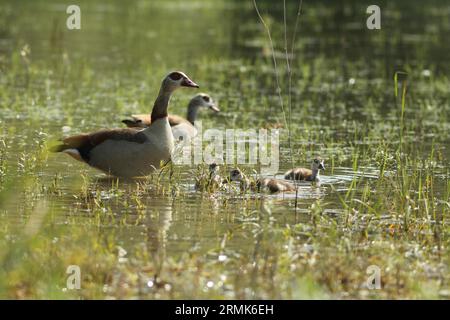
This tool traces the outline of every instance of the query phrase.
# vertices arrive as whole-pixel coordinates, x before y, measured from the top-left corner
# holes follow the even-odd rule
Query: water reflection
[[[167,251],[166,253],[168,232],[172,224],[172,204],[168,203],[165,205],[160,205],[157,211],[156,217],[152,217],[151,215],[147,214],[144,224],[144,228],[146,236],[147,247],[152,257],[152,260],[155,266],[155,277],[156,281],[160,276],[166,259]]]
[[[6,177],[16,180],[27,174],[38,181],[36,190],[20,192],[3,208],[5,220],[12,225],[24,225],[31,196],[45,198],[50,208],[62,208],[54,220],[71,228],[82,226],[108,243],[109,235],[123,249],[122,254],[142,245],[151,258],[149,283],[165,285],[164,272],[168,259],[175,259],[187,252],[216,253],[225,237],[227,250],[207,258],[226,261],[235,254],[247,255],[252,268],[252,287],[256,287],[260,257],[267,257],[267,271],[277,248],[270,232],[311,220],[313,206],[321,206],[323,214],[338,219],[344,214],[340,200],[351,188],[356,199],[363,190],[354,187],[353,182],[369,185],[379,179],[379,169],[373,158],[354,170],[352,166],[352,151],[359,147],[369,149],[380,144],[386,133],[396,129],[391,83],[393,70],[401,69],[406,65],[422,70],[423,84],[435,77],[449,73],[450,44],[447,40],[450,29],[445,1],[432,1],[433,5],[411,6],[418,1],[399,1],[385,6],[389,9],[382,30],[373,34],[361,27],[366,4],[342,0],[337,2],[317,1],[308,3],[304,14],[293,63],[296,72],[293,90],[293,128],[295,159],[298,163],[318,151],[330,155],[339,165],[323,173],[320,187],[300,182],[297,193],[264,194],[222,190],[213,194],[196,192],[191,168],[180,168],[179,176],[170,184],[167,177],[133,180],[111,178],[62,156],[49,155],[41,166],[27,172],[15,169],[47,139],[71,134],[120,125],[123,115],[147,111],[163,73],[172,68],[193,70],[202,80],[202,88],[217,95],[225,107],[222,116],[204,122],[209,127],[236,128],[284,126],[274,91],[274,76],[270,58],[270,48],[249,1],[136,1],[131,3],[115,0],[105,3],[94,1],[80,1],[84,18],[81,32],[70,32],[65,29],[65,8],[56,1],[21,1],[7,0],[2,2],[0,13],[0,70],[12,71],[0,80],[2,92],[0,126],[8,148],[5,157],[8,169]],[[448,142],[445,81],[439,93],[417,85],[418,101],[438,104],[444,113],[408,109],[414,122],[423,115],[430,117],[407,135],[421,146],[418,154],[427,156],[436,141]],[[277,57],[281,57],[283,17],[281,2],[258,0],[266,20],[270,21]],[[433,169],[433,176],[439,183],[434,192],[448,193],[448,170],[443,166]],[[173,101],[171,112],[183,114],[189,94],[182,92]],[[25,230],[32,235],[43,221],[31,215]],[[289,153],[283,147],[280,173],[289,168]],[[439,145],[434,150],[444,158],[449,156],[449,149]],[[18,59],[17,70],[10,70],[9,60]],[[364,125],[372,123],[380,125],[367,131]],[[287,1],[291,15],[296,1]],[[27,49],[26,59],[17,54]],[[393,175],[394,171],[386,170],[384,175]],[[434,94],[438,97],[436,103],[430,97]],[[391,222],[392,216],[380,217]],[[448,206],[448,202],[440,201],[439,205]],[[252,293],[241,297],[257,297]]]

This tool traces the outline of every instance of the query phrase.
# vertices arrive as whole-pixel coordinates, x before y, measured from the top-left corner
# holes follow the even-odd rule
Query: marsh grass
[[[291,43],[291,54],[286,57],[286,13],[301,11],[288,5],[262,15],[272,32],[273,48],[265,39],[251,3],[230,10],[242,21],[234,48],[246,48],[237,55],[221,51],[219,57],[212,50],[191,63],[181,62],[180,68],[195,72],[194,79],[204,85],[204,90],[216,96],[223,111],[218,117],[204,115],[204,126],[226,128],[282,127],[290,131],[282,140],[280,173],[294,165],[307,166],[314,155],[321,154],[327,161],[321,187],[299,184],[298,194],[271,195],[233,190],[194,192],[195,179],[208,167],[171,166],[147,179],[128,181],[109,178],[62,155],[48,154],[46,147],[63,135],[119,125],[123,115],[147,110],[161,77],[180,61],[177,50],[168,50],[163,63],[159,57],[138,58],[149,51],[144,43],[124,36],[127,53],[119,48],[111,54],[124,60],[110,61],[106,52],[97,56],[96,48],[81,48],[77,55],[64,44],[55,51],[41,48],[24,34],[5,51],[0,51],[0,296],[4,298],[102,299],[107,298],[232,298],[236,299],[341,298],[449,298],[449,234],[450,182],[448,169],[450,132],[449,80],[445,72],[445,63],[427,56],[423,67],[416,60],[385,73],[385,64],[376,59],[380,49],[374,45],[359,58],[344,50],[330,56],[325,53],[334,36],[316,46],[317,38],[307,36],[325,18],[329,18],[323,34],[336,27],[330,9],[321,3],[310,5],[308,14],[302,14],[302,39]],[[274,86],[273,58],[284,59],[288,57],[291,74],[279,66],[279,88],[288,82],[288,100]],[[67,265],[80,265],[82,276],[82,290],[66,290]],[[372,264],[381,268],[382,290],[366,289],[367,269]],[[396,33],[368,39],[366,45],[384,40],[393,47],[406,45],[419,48]],[[175,96],[171,107],[174,113],[183,114],[191,93],[184,91]],[[216,9],[211,10],[202,25],[206,29],[218,21]],[[403,82],[404,74],[395,74],[395,69],[408,72],[408,88]],[[176,43],[183,48],[194,48],[180,37]],[[123,31],[114,29],[111,35],[123,37]],[[439,27],[446,29],[439,19],[431,19]],[[242,167],[250,175],[258,168]],[[164,48],[171,47],[161,38],[157,38]],[[229,168],[222,167],[220,174],[226,176]],[[430,69],[431,76],[422,74],[425,67]],[[295,43],[301,60],[293,54]],[[400,25],[395,16],[388,23]],[[27,43],[26,60],[21,52]],[[110,45],[109,34],[101,36]],[[286,107],[286,113],[281,111],[280,100]],[[17,26],[25,22],[18,16]]]

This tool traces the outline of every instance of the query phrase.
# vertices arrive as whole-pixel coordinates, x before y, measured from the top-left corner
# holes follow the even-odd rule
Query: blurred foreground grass
[[[70,34],[61,27],[61,22],[50,23],[58,10],[44,2],[21,2],[22,15],[13,29],[9,20],[16,15],[13,2],[5,2],[0,21],[5,40],[0,51],[0,298],[19,298],[232,298],[236,299],[265,298],[284,299],[319,298],[449,298],[449,217],[450,205],[449,152],[450,132],[450,86],[446,58],[437,45],[450,27],[442,15],[449,6],[438,1],[421,12],[411,9],[410,19],[434,17],[424,30],[415,30],[417,24],[405,25],[403,12],[394,6],[386,18],[387,29],[375,35],[355,30],[352,24],[359,6],[344,1],[342,10],[319,3],[307,7],[298,45],[298,55],[293,61],[292,129],[294,164],[305,166],[316,153],[326,158],[325,184],[319,188],[304,187],[298,201],[291,197],[229,193],[201,193],[193,191],[195,167],[175,167],[172,175],[154,176],[145,181],[114,181],[62,155],[47,154],[46,146],[63,135],[119,125],[123,115],[149,110],[162,77],[172,68],[184,70],[219,102],[223,112],[215,117],[202,113],[203,127],[230,128],[284,127],[284,121],[274,89],[274,77],[269,48],[250,4],[218,2],[217,8],[198,1],[197,6],[178,8],[179,2],[152,3],[150,11],[142,1],[126,8],[115,2],[105,9],[84,3],[84,7],[91,15],[90,33]],[[276,48],[282,48],[282,24],[277,7],[269,12],[263,3],[263,13],[273,29]],[[81,290],[66,290],[67,266],[78,265],[81,270]],[[382,290],[367,290],[367,268],[373,264],[381,269]],[[404,101],[394,95],[394,71],[405,70],[409,76],[399,78],[400,93],[406,78],[408,83]],[[182,115],[191,92],[177,92],[170,111]],[[35,18],[40,36],[27,30],[26,20],[36,6],[42,10]],[[280,173],[291,165],[285,134],[283,138]],[[102,35],[104,23],[114,20],[122,9],[126,16]],[[231,14],[237,23],[231,24],[216,18]],[[287,86],[284,66],[280,66],[282,88]],[[184,35],[166,36],[178,28],[186,29]],[[201,12],[198,24],[188,23]],[[331,28],[340,21],[341,29]]]

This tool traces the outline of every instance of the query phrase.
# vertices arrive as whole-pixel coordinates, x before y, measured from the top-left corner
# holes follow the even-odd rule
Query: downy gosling
[[[284,192],[295,191],[296,187],[291,183],[282,180],[271,178],[259,178],[254,181],[250,180],[241,170],[237,169],[230,170],[230,176],[229,178],[231,182],[239,182],[241,191],[251,190],[254,191],[268,191],[271,193]]]
[[[196,177],[196,181],[195,188],[198,190],[202,191],[206,190],[211,191],[215,191],[221,188],[223,179],[221,177],[219,173],[220,168],[219,167],[216,163],[213,163],[209,165],[208,169],[208,173],[204,173],[202,174],[198,177]]]
[[[325,168],[324,164],[324,160],[320,158],[316,158],[312,161],[311,165],[311,169],[304,168],[298,167],[300,168],[295,168],[290,170],[285,173],[285,179],[290,180],[299,180],[316,182],[320,182],[320,170],[324,170]]]

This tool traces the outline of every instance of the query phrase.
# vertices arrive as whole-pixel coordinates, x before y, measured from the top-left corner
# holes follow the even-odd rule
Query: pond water
[[[149,112],[162,79],[171,69],[183,70],[220,104],[220,114],[201,112],[203,128],[236,129],[287,127],[276,91],[270,44],[250,1],[78,1],[82,14],[81,30],[66,30],[66,1],[1,1],[0,8],[0,176],[2,240],[0,260],[4,267],[0,283],[2,297],[165,298],[253,298],[360,297],[359,284],[372,257],[383,255],[391,240],[387,237],[406,213],[382,206],[384,190],[396,190],[386,196],[386,202],[398,203],[395,182],[410,176],[417,182],[409,184],[411,194],[419,194],[417,219],[433,216],[420,207],[424,190],[432,190],[430,209],[441,223],[441,244],[448,240],[448,223],[450,116],[449,96],[450,46],[450,7],[447,1],[431,1],[425,6],[419,1],[382,2],[382,30],[366,30],[366,4],[354,1],[304,1],[292,63],[293,77],[291,113],[292,159],[286,132],[282,130],[279,177],[294,164],[308,167],[313,156],[322,155],[326,166],[320,187],[301,182],[298,193],[274,194],[227,192],[199,192],[194,189],[197,166],[175,166],[172,178],[167,174],[144,181],[117,181],[62,154],[48,154],[45,147],[63,136],[104,128],[121,127],[121,120],[129,114]],[[286,109],[288,113],[282,1],[258,1],[262,15],[271,29]],[[394,98],[394,72],[408,71],[408,88],[402,144],[408,158],[395,156],[399,146],[400,102]],[[81,291],[68,292],[64,289],[68,264],[79,264],[85,274]],[[170,113],[185,115],[187,102],[197,92],[179,89],[171,102]],[[344,269],[352,264],[360,266],[355,277],[338,272],[336,285],[327,277],[327,268]],[[293,37],[297,1],[287,1],[288,39]],[[414,297],[413,285],[385,291],[386,296]],[[404,230],[397,240],[409,250],[417,244],[413,236]],[[352,253],[345,262],[344,236],[354,237]],[[302,256],[324,260],[313,273]],[[382,239],[387,242],[380,248],[372,247],[357,257],[370,242]],[[347,226],[350,213],[359,212],[360,225]],[[449,259],[429,256],[438,270]],[[441,294],[448,288],[448,274],[438,286]],[[285,252],[291,260],[284,268]],[[223,177],[230,167],[221,166]],[[356,236],[365,233],[366,243]],[[387,221],[371,226],[372,221]],[[398,199],[408,199],[403,192]],[[249,174],[253,168],[244,166]]]

